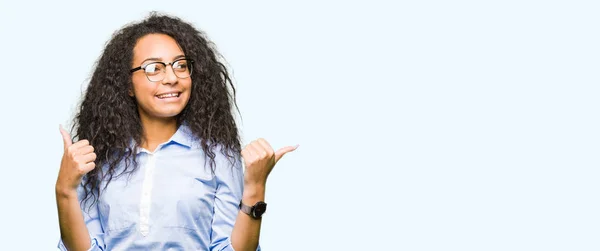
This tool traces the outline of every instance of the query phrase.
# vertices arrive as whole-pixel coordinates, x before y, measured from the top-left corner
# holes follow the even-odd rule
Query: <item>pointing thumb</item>
[[[59,125],[59,129],[63,139],[64,147],[65,149],[71,145],[72,145],[72,142],[71,137],[67,131],[63,129],[62,125]]]

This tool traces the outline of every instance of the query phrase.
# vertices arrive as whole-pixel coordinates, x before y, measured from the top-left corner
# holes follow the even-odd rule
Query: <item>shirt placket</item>
[[[146,165],[144,178],[142,187],[142,191],[140,205],[140,218],[139,220],[140,232],[143,236],[147,236],[149,234],[150,222],[151,196],[152,187],[153,187],[154,172],[156,160],[156,155],[153,153],[148,153],[148,160]]]

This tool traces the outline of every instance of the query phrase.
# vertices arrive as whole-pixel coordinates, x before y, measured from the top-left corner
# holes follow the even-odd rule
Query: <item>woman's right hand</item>
[[[62,135],[64,146],[64,152],[56,185],[56,191],[63,194],[71,195],[76,194],[77,188],[81,182],[81,178],[87,173],[95,168],[95,163],[96,155],[94,152],[94,148],[90,145],[88,140],[83,139],[75,143],[73,143],[68,132],[64,130],[61,125],[59,129]]]

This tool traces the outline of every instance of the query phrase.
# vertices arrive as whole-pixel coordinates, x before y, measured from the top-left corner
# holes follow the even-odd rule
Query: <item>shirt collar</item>
[[[168,140],[166,144],[168,144],[172,142],[191,148],[193,140],[192,142],[193,135],[190,128],[185,124],[181,124],[178,129],[172,137]]]
[[[160,149],[162,146],[172,144],[177,144],[190,148],[192,148],[193,140],[193,134],[190,128],[184,123],[179,126],[179,127],[175,133],[169,140],[164,143],[160,144],[158,148],[156,149]],[[134,149],[134,148],[136,144],[135,140],[131,139],[130,144],[130,148],[128,149]],[[137,153],[143,152],[142,148],[138,148],[136,152]]]

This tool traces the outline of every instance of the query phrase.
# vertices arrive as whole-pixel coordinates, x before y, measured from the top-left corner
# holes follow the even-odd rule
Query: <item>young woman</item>
[[[143,21],[126,26],[114,34],[96,65],[74,123],[76,143],[63,128],[64,153],[56,185],[56,192],[61,238],[58,247],[63,250],[257,250],[262,216],[266,208],[264,201],[266,179],[277,161],[286,153],[295,150],[298,146],[287,146],[275,152],[264,138],[255,140],[242,149],[232,111],[235,100],[235,91],[225,66],[218,61],[218,54],[203,34],[191,25],[175,17],[153,14]],[[244,161],[245,172],[241,169]]]

